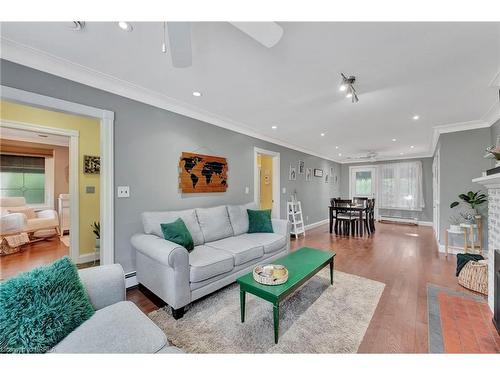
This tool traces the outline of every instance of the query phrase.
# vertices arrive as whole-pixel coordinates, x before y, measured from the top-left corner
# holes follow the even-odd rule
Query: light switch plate
[[[247,187],[249,186],[245,187],[245,194],[249,194],[249,187]]]
[[[130,196],[130,193],[129,186],[118,186],[117,189],[117,197],[120,198],[125,198]]]
[[[282,194],[286,194],[286,189],[284,186],[282,189]]]

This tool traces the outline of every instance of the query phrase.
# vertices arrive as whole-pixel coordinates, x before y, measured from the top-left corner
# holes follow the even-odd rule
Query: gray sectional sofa
[[[91,302],[96,311],[94,315],[77,328],[49,351],[53,353],[183,353],[178,349],[169,345],[167,338],[161,329],[156,326],[147,316],[140,311],[134,303],[125,300],[125,279],[123,269],[119,263],[80,270],[79,275],[88,294]]]
[[[185,306],[193,301],[232,283],[240,276],[252,270],[255,265],[269,262],[288,254],[290,246],[290,228],[287,220],[272,219],[273,233],[248,233],[248,218],[247,209],[257,209],[255,202],[243,205],[233,205],[175,211],[143,212],[142,217],[144,233],[133,235],[131,242],[136,250],[136,272],[138,282],[170,306],[176,319],[183,316]],[[172,222],[179,218],[184,221],[193,238],[196,247],[189,253],[184,247],[164,239],[160,224]]]

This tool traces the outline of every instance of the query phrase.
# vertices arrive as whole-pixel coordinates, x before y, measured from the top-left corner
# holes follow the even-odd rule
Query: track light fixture
[[[356,79],[355,76],[348,76],[348,77],[342,73],[341,74],[342,80],[340,86],[339,85],[339,90],[346,93],[346,98],[350,98],[352,102],[352,103],[356,103],[360,100],[359,99],[353,85],[354,84]]]

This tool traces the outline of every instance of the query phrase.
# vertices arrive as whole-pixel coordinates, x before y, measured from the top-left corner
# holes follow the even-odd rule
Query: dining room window
[[[423,196],[422,175],[422,165],[421,161],[416,161],[412,162],[390,163],[380,165],[378,173],[379,177],[379,207],[386,209],[411,210],[420,211],[425,207]]]

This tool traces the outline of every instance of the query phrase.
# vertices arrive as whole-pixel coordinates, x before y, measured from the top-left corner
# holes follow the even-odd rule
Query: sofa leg
[[[180,309],[174,309],[172,306],[172,314],[174,318],[175,319],[177,320],[182,318],[184,315],[184,307],[178,308]]]

